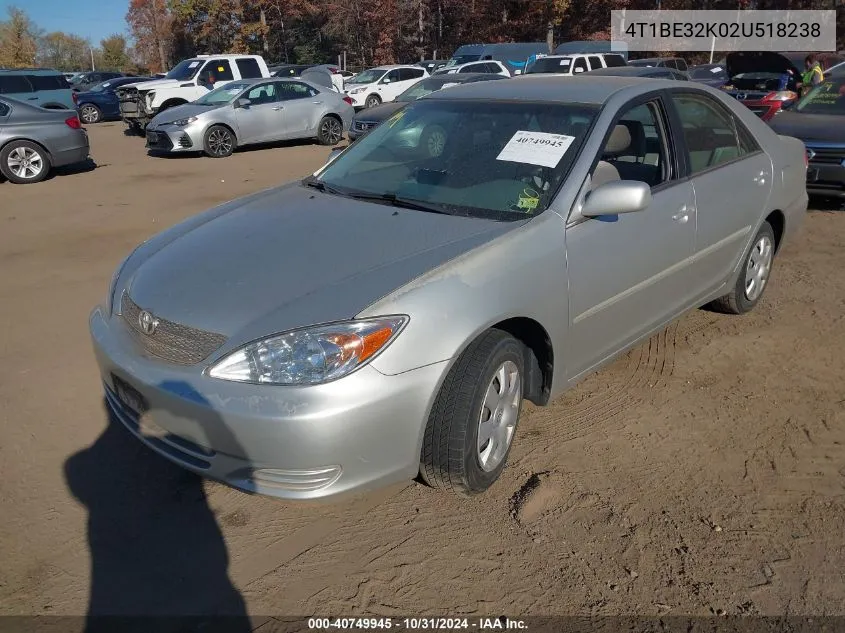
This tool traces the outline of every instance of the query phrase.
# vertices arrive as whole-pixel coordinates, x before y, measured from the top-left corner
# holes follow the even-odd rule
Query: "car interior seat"
[[[645,182],[651,186],[658,184],[661,180],[661,167],[657,165],[652,165],[641,162],[648,153],[648,145],[643,125],[640,121],[623,120],[614,129],[603,154],[602,158],[613,165],[618,171],[622,179]]]

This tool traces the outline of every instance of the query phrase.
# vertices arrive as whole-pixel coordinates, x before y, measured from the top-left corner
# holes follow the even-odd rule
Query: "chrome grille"
[[[845,146],[839,147],[815,147],[811,144],[806,144],[811,153],[810,160],[815,163],[821,163],[838,165],[845,163]]]
[[[361,121],[355,121],[353,124],[353,130],[362,132],[367,131],[379,125],[375,122]]]
[[[142,309],[130,299],[128,294],[124,291],[121,301],[121,314],[137,342],[149,354],[175,364],[192,365],[201,362],[222,346],[226,339],[223,335],[190,327],[159,318],[157,327],[152,335],[145,334],[141,329],[139,318]]]

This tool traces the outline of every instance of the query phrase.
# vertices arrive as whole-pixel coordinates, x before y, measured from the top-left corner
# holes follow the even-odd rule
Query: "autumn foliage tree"
[[[130,0],[126,19],[135,42],[135,50],[141,62],[153,72],[159,72],[166,71],[169,67],[169,54],[173,45],[172,16],[166,0]]]
[[[35,65],[38,46],[38,30],[23,10],[15,7],[8,7],[8,20],[0,23],[0,67],[26,67]]]

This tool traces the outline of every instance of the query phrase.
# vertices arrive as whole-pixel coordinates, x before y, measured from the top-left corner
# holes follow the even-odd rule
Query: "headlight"
[[[155,95],[155,91],[149,91],[145,96],[147,102],[151,104],[153,102]]]
[[[356,88],[352,90],[351,90],[349,94],[359,94],[365,91],[367,89],[365,88]]]
[[[173,125],[177,126],[182,127],[186,126],[198,120],[196,116],[193,116],[188,118],[178,120],[173,122]]]
[[[223,358],[208,370],[209,376],[224,380],[247,383],[281,385],[313,385],[341,378],[363,365],[388,346],[396,337],[408,321],[408,316],[391,316],[301,329],[266,338],[249,344]]]

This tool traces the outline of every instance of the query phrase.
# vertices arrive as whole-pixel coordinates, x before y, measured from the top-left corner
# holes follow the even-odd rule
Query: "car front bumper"
[[[825,196],[845,199],[845,146],[837,151],[828,151],[826,156],[820,151],[808,161],[806,189],[810,195],[819,196]]]
[[[180,127],[169,125],[158,126],[154,124],[148,124],[145,131],[147,149],[156,152],[198,152],[203,150],[203,140],[204,126],[192,124],[184,127]]]
[[[417,476],[422,435],[433,399],[448,366],[443,362],[389,377],[368,365],[337,381],[317,386],[289,387],[243,384],[213,379],[205,375],[202,366],[179,366],[143,354],[120,316],[106,317],[103,308],[96,308],[90,318],[91,335],[111,415],[149,447],[182,467],[245,491],[289,499],[315,499],[368,491]]]

